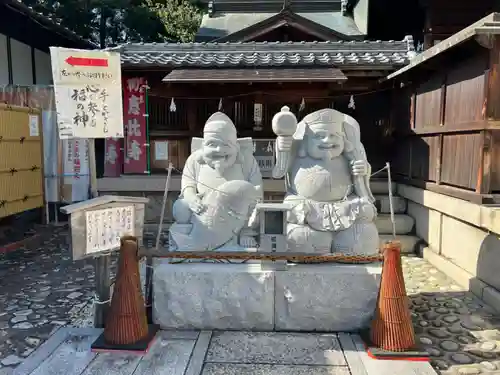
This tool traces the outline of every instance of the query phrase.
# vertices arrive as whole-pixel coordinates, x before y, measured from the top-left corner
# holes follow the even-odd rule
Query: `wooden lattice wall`
[[[4,217],[42,206],[44,205],[43,172],[42,125],[40,112],[30,108],[0,104],[0,217]]]

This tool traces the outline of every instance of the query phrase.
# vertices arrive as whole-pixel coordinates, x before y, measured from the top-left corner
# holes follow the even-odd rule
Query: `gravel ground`
[[[40,236],[17,251],[0,255],[0,375],[9,375],[17,365],[61,326],[68,325],[81,327],[92,326],[94,286],[94,273],[91,260],[72,262],[68,244],[68,232],[66,227],[44,227]],[[405,257],[403,264],[407,290],[410,298],[415,330],[418,339],[432,357],[432,364],[442,375],[487,374],[500,374],[500,316],[469,292],[463,290],[452,281],[425,261],[416,257]],[[155,243],[152,235],[144,243],[148,248]]]

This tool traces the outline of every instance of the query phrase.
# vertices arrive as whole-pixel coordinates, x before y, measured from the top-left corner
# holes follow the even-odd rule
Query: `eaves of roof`
[[[343,66],[352,69],[369,67],[374,68],[400,67],[409,63],[411,58],[415,55],[412,38],[408,37],[401,41],[297,42],[251,42],[243,43],[237,42],[215,43],[146,43],[126,44],[113,49],[121,53],[122,67],[127,68],[137,68],[160,67],[170,68],[191,67],[196,68],[225,67],[294,67],[317,66]]]
[[[389,80],[403,75],[412,70],[416,69],[431,60],[448,52],[452,49],[457,47],[475,37],[479,43],[490,43],[490,37],[494,35],[500,35],[500,13],[491,13],[491,14],[478,21],[439,43],[419,54],[406,66],[387,76],[385,80]]]
[[[83,48],[84,47],[93,49],[98,47],[98,45],[91,41],[85,39],[69,29],[61,25],[56,21],[49,18],[43,14],[36,11],[30,7],[26,5],[20,0],[1,0],[5,5],[19,12],[24,14],[28,17],[34,20],[43,26],[59,34],[65,38],[71,41],[78,43],[79,47]]]

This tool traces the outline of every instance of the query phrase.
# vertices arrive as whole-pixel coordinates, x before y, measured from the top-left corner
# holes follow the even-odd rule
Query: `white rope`
[[[392,231],[393,239],[397,238],[396,237],[396,230],[395,219],[393,201],[392,186],[392,182],[390,164],[388,161],[385,168],[387,168],[388,174],[388,190],[389,200],[390,212],[390,216],[392,227]]]
[[[227,193],[223,191],[216,188],[214,188],[200,181],[193,177],[187,175],[183,175],[183,177],[189,178],[191,180],[205,187],[214,191],[220,192],[222,194],[227,194]],[[382,172],[388,168],[388,162],[384,167],[376,171],[370,175],[370,178]],[[354,187],[356,185],[352,184],[348,184],[348,190]],[[175,168],[172,169],[181,174],[183,173],[182,171],[174,167]],[[256,203],[260,202],[258,201],[260,200],[255,200]]]
[[[109,304],[111,302],[111,298],[105,301],[100,301],[98,296],[95,293],[92,303],[95,305],[102,305]]]

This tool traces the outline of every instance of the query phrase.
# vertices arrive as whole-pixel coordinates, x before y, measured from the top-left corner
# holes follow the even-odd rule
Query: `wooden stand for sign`
[[[105,255],[100,257],[95,258],[95,271],[96,291],[96,295],[98,302],[96,305],[94,313],[94,326],[97,328],[103,328],[107,316],[107,312],[109,305],[104,301],[109,301],[110,297],[110,255]],[[96,164],[95,143],[94,139],[88,139],[89,147],[89,164],[90,184],[91,198],[95,198],[98,196],[97,183],[97,171]]]

